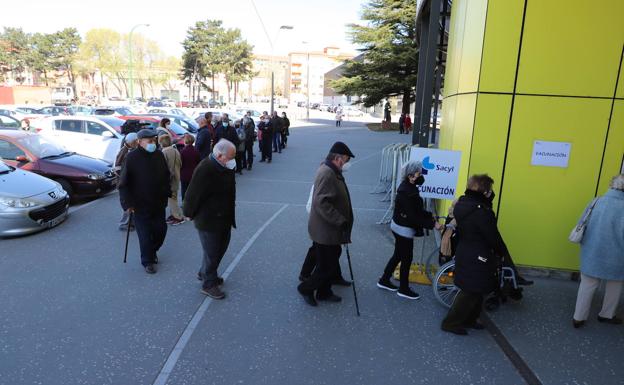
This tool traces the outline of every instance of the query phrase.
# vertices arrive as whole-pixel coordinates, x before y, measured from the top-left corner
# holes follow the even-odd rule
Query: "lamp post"
[[[310,119],[310,62],[309,64],[310,58],[310,54],[309,49],[310,48],[306,47],[307,58],[306,63],[306,78],[307,76],[306,85],[306,120],[309,121]],[[301,43],[307,46],[310,42],[304,41]]]
[[[271,43],[271,94],[270,113],[273,114],[274,110],[274,62],[273,64],[274,56],[274,49],[278,39],[281,30],[291,30],[295,27],[287,25],[281,25],[276,34],[275,39]]]
[[[133,26],[129,33],[128,42],[128,55],[129,53],[128,72],[129,86],[130,94],[130,103],[134,105],[134,98],[133,75],[133,68],[132,45],[132,35],[135,29],[142,26],[149,27],[149,24],[138,24]]]

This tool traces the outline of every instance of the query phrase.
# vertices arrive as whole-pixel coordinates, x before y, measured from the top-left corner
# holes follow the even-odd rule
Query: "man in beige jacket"
[[[171,177],[170,181],[172,194],[168,199],[168,204],[170,211],[170,215],[167,219],[167,223],[174,226],[181,224],[185,221],[184,216],[178,202],[178,194],[180,183],[180,171],[182,163],[181,156],[178,150],[173,145],[169,135],[161,135],[158,140],[162,148],[162,152],[167,163]]]
[[[341,245],[349,243],[354,220],[350,196],[342,171],[347,169],[349,160],[355,156],[343,142],[336,142],[332,147],[324,162],[320,166],[315,177],[311,208],[308,225],[308,230],[316,256],[316,268],[310,277],[301,283],[298,288],[306,303],[312,306],[317,306],[317,300],[333,302],[340,302],[341,298],[332,293],[331,289],[332,281],[338,274],[339,259],[342,249]]]

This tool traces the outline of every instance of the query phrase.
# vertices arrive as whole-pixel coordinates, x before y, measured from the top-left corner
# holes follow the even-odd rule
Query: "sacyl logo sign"
[[[421,160],[423,165],[423,175],[426,175],[424,184],[420,188],[421,196],[425,198],[444,199],[454,199],[456,188],[461,157],[461,153],[457,151],[452,151],[433,149],[418,147],[413,147],[410,154],[410,159],[414,159]]]

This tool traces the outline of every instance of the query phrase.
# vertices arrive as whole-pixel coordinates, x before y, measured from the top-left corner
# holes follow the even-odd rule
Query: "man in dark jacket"
[[[270,121],[271,125],[273,129],[272,142],[273,148],[273,152],[281,153],[282,145],[281,140],[281,136],[283,129],[283,124],[282,119],[278,116],[277,111],[273,111]]]
[[[243,160],[242,166],[248,170],[252,169],[254,153],[253,155],[253,144],[255,140],[255,124],[248,112],[243,118],[241,124],[244,130],[245,134],[245,150],[243,156]]]
[[[482,329],[483,325],[478,322],[478,318],[482,309],[484,297],[495,290],[499,284],[498,275],[498,268],[501,262],[501,257],[507,257],[509,253],[497,228],[495,215],[488,200],[492,193],[493,179],[486,175],[475,175],[469,178],[465,195],[459,198],[453,211],[458,225],[459,242],[457,248],[455,259],[454,283],[460,290],[455,299],[452,306],[442,324],[442,330],[461,335],[467,334],[466,328]]]
[[[224,299],[225,295],[218,286],[224,282],[217,272],[221,260],[229,245],[232,228],[236,228],[235,217],[235,199],[236,195],[234,174],[236,147],[227,140],[221,140],[214,146],[212,154],[197,166],[187,190],[183,208],[185,216],[193,220],[198,231],[203,250],[202,265],[197,277],[203,281],[201,293],[215,299]]]
[[[349,192],[341,171],[354,155],[344,143],[336,142],[332,147],[325,161],[319,168],[315,178],[311,209],[308,225],[308,230],[316,255],[316,267],[310,278],[304,281],[298,286],[298,290],[308,305],[317,306],[316,300],[335,302],[340,302],[341,298],[332,293],[331,289],[332,281],[337,275],[337,268],[342,249],[340,245],[352,242],[350,237],[354,219]],[[316,299],[314,295],[316,290]]]
[[[272,163],[272,154],[271,150],[273,133],[273,128],[270,120],[267,115],[263,115],[258,125],[259,132],[261,130],[262,142],[261,148],[262,150],[262,156],[260,162],[265,162]]]
[[[209,156],[211,149],[212,136],[208,124],[209,124],[205,118],[200,118],[198,123],[200,127],[198,131],[195,143],[195,147],[199,153],[201,160]]]
[[[141,255],[141,262],[147,273],[152,274],[156,272],[154,265],[158,263],[157,252],[163,244],[167,230],[165,219],[165,210],[168,199],[171,195],[169,169],[163,154],[156,147],[157,132],[150,129],[143,129],[138,132],[139,147],[127,155],[121,175],[119,187],[120,201],[123,209],[133,214],[136,230],[139,240]]]
[[[232,143],[238,148],[240,141],[236,131],[235,125],[231,123],[228,117],[227,119],[227,114],[224,114],[224,117],[219,128],[217,132],[217,142],[222,139],[226,139]]]

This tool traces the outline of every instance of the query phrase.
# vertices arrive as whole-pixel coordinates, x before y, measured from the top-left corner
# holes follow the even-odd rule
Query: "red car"
[[[172,122],[168,130],[167,131],[172,140],[172,143],[179,148],[184,147],[184,135],[189,132],[177,124]],[[129,115],[127,116],[120,116],[119,119],[126,120],[137,120],[141,123],[148,123],[150,129],[158,130],[161,119],[157,117],[152,116],[136,115]]]
[[[116,188],[118,181],[118,177],[113,171],[110,165],[104,161],[66,151],[63,147],[43,136],[19,130],[0,130],[0,157],[7,165],[33,172],[58,182],[68,194],[71,199],[95,197],[108,193]]]

